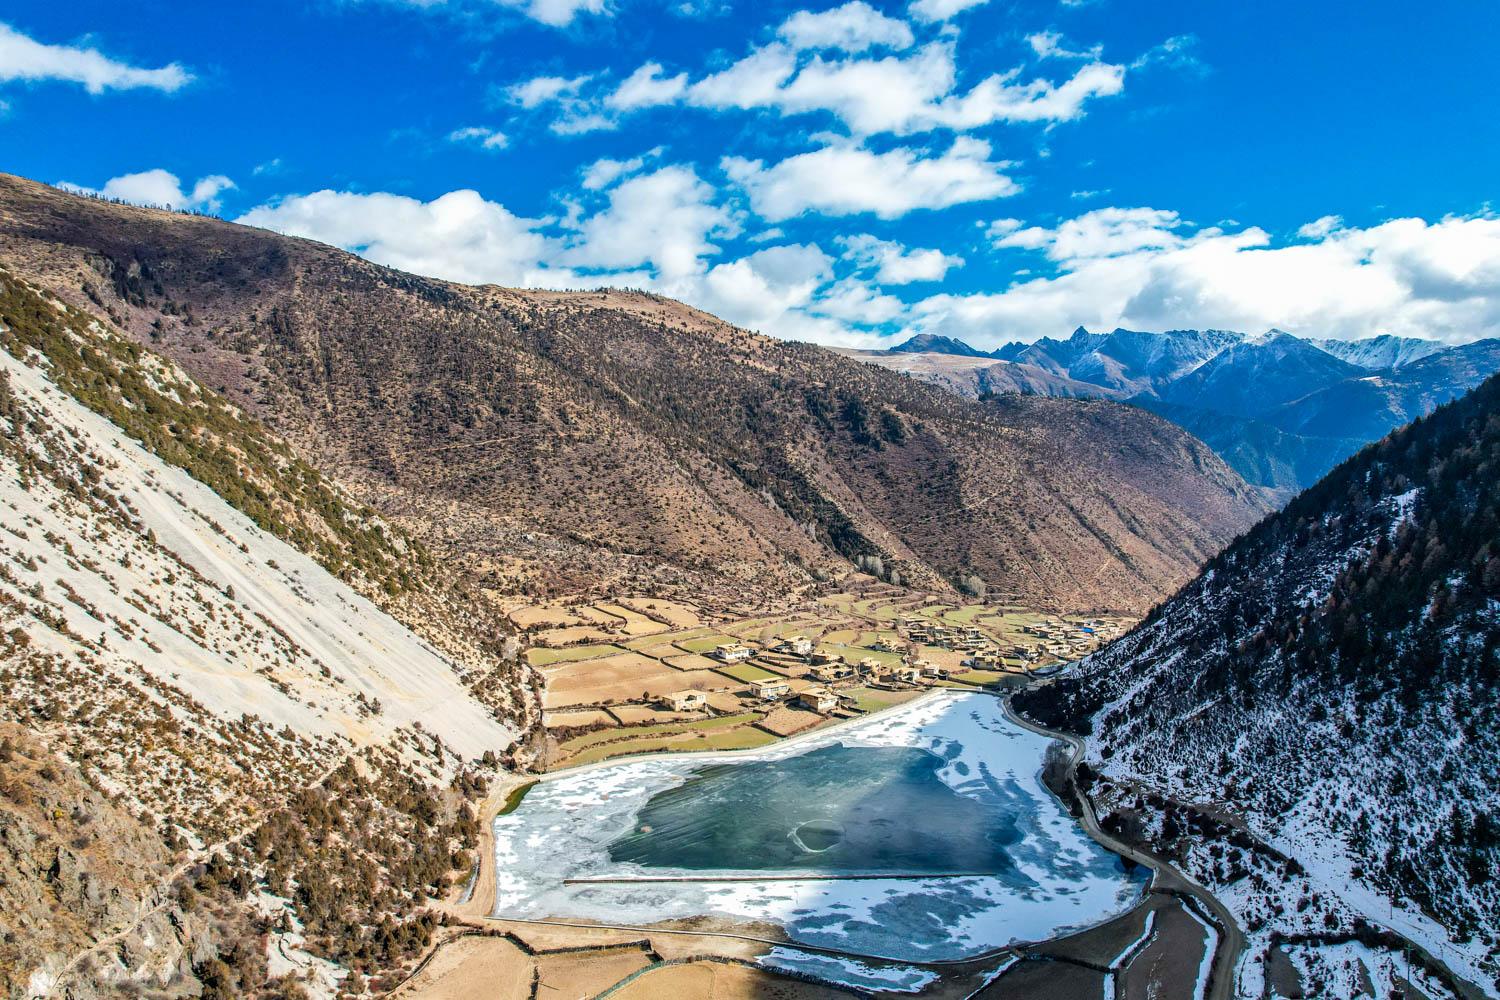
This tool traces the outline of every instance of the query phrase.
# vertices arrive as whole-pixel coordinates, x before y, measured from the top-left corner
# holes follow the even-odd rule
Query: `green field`
[[[702,654],[711,652],[719,645],[738,641],[732,636],[721,633],[711,633],[702,637],[685,639],[672,638],[673,643],[683,650],[689,652]]]
[[[698,731],[709,731],[737,726],[752,722],[759,718],[758,713],[748,712],[696,721],[655,723],[641,726],[610,729],[574,737],[559,744],[561,751],[570,752],[624,738],[633,740],[641,738]]]
[[[1007,675],[1000,672],[979,669],[975,669],[951,675],[953,680],[972,685],[980,685],[992,683]]]
[[[571,647],[555,649],[536,647],[527,650],[526,656],[529,664],[537,667],[558,663],[598,658],[604,656],[626,652],[622,647],[610,644]]]
[[[780,675],[750,663],[740,663],[731,665],[718,665],[713,668],[716,672],[740,681],[747,682],[779,677]]]

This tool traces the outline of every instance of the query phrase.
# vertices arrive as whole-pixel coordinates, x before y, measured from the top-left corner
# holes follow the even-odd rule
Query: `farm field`
[[[596,743],[577,750],[558,762],[556,766],[574,766],[626,755],[654,752],[689,752],[746,749],[763,746],[775,741],[777,737],[751,724],[758,716],[740,721],[743,717],[729,716],[677,727],[666,727],[654,733],[644,733],[645,727],[629,730],[642,734]],[[709,723],[725,722],[731,719],[737,720],[735,725],[714,726]],[[610,735],[619,737],[620,730]]]
[[[510,619],[532,638],[524,656],[543,676],[547,729],[572,731],[572,739],[554,746],[551,768],[629,753],[754,746],[799,729],[800,714],[779,713],[771,726],[752,724],[777,706],[752,698],[750,681],[787,678],[793,695],[813,685],[806,660],[771,649],[781,640],[796,634],[809,637],[818,651],[855,663],[868,658],[894,668],[909,660],[923,660],[951,670],[951,680],[925,680],[905,690],[835,681],[832,686],[845,706],[859,712],[878,711],[905,701],[931,686],[982,686],[1007,682],[1028,669],[1081,655],[1087,639],[1080,630],[1084,621],[1101,628],[1124,627],[1124,620],[1053,616],[1003,603],[953,603],[890,587],[868,585],[815,598],[776,616],[716,617],[683,602],[628,596],[599,603],[512,609]],[[908,638],[910,623],[928,623],[953,630],[976,629],[1000,667],[976,669],[967,664],[972,651]],[[709,719],[672,711],[664,696],[695,689],[709,694]],[[728,665],[708,655],[720,644],[742,642],[755,653],[753,660]],[[1013,653],[1019,647],[1037,650],[1030,664]],[[737,720],[728,725],[705,725],[725,718]],[[896,647],[896,651],[872,648],[878,642]]]
[[[780,675],[749,662],[729,665],[722,665],[715,668],[720,673],[740,681],[747,682],[773,678]]]
[[[559,649],[535,647],[527,651],[527,659],[532,666],[543,667],[559,663],[602,657],[617,653],[626,653],[621,647],[610,644],[596,644]]]
[[[711,652],[720,645],[736,642],[736,637],[723,633],[710,633],[702,636],[683,639],[675,639],[673,643],[686,652],[701,654]]]
[[[730,686],[735,682],[710,671],[682,671],[640,654],[623,651],[616,655],[564,664],[547,671],[544,707],[550,709],[575,706],[612,703],[659,697],[675,691],[694,688],[708,690]]]

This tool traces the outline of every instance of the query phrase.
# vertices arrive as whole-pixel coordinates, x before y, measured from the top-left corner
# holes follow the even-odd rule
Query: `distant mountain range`
[[[1044,338],[1033,343],[1010,343],[988,353],[951,338],[921,334],[889,351],[848,351],[844,353],[933,382],[959,394],[983,398],[1010,392],[1070,397],[1099,397],[1129,402],[1165,416],[1204,440],[1243,477],[1278,502],[1310,484],[1361,447],[1468,390],[1500,368],[1500,339],[1455,346],[1388,335],[1358,341],[1316,340],[1273,330],[1259,337],[1224,330],[1093,333],[1080,327],[1067,340]]]
[[[1316,987],[1267,993],[1260,987],[1294,965],[1327,981],[1353,968],[1346,943],[1359,941],[1370,969],[1401,964],[1427,979],[1418,996],[1500,996],[1500,884],[1495,877],[1500,855],[1500,622],[1500,476],[1500,377],[1348,460],[1209,562],[1200,576],[1127,636],[1085,660],[1052,684],[1019,693],[1016,704],[1042,722],[1090,734],[1079,774],[1106,827],[1168,856],[1230,906],[1249,940],[1237,996],[1355,996],[1369,993]],[[1451,978],[1435,962],[1470,985],[1440,990],[1431,978]],[[1406,372],[1443,356],[1432,354],[1396,368]]]

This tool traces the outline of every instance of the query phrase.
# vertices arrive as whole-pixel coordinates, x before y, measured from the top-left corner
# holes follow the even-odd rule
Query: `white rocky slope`
[[[380,743],[400,745],[436,775],[513,742],[515,733],[472,696],[453,666],[426,643],[296,549],[269,534],[181,469],[168,465],[53,383],[40,356],[21,359],[0,351],[10,402],[0,428],[13,446],[0,453],[0,624],[12,648],[24,647],[30,665],[6,672],[7,711],[63,722],[59,736],[83,750],[102,774],[134,785],[129,796],[161,814],[221,808],[210,828],[229,830],[253,805],[257,784],[315,775],[356,748]],[[141,735],[147,717],[198,739],[198,746],[168,749]],[[42,656],[53,669],[37,669]]]

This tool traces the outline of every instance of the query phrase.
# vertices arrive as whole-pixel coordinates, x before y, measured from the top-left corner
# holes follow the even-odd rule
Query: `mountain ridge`
[[[395,272],[326,246],[220,222],[88,201],[10,177],[0,181],[0,256],[74,303],[108,311],[121,326],[263,419],[368,504],[443,553],[457,553],[489,587],[541,594],[644,583],[733,599],[747,587],[770,599],[875,553],[904,580],[942,589],[971,574],[1030,601],[1148,606],[1264,508],[1212,454],[1170,424],[1117,405],[1017,397],[981,407],[813,347],[753,335],[666,299],[626,292],[534,292],[454,285]],[[1069,573],[1071,564],[1098,567],[1091,577]]]
[[[1220,330],[1149,333],[1119,329],[1100,335],[1080,327],[1065,341],[1045,337],[1031,343],[1011,342],[987,354],[952,340],[963,353],[947,355],[907,350],[916,338],[889,352],[853,351],[860,359],[919,377],[962,395],[981,397],[1004,391],[1117,399],[1154,411],[1201,438],[1272,502],[1283,502],[1361,447],[1470,388],[1500,368],[1500,340],[1490,339],[1453,346],[1390,334],[1357,341],[1318,340],[1272,330],[1256,337]],[[949,337],[920,342],[932,346]]]

